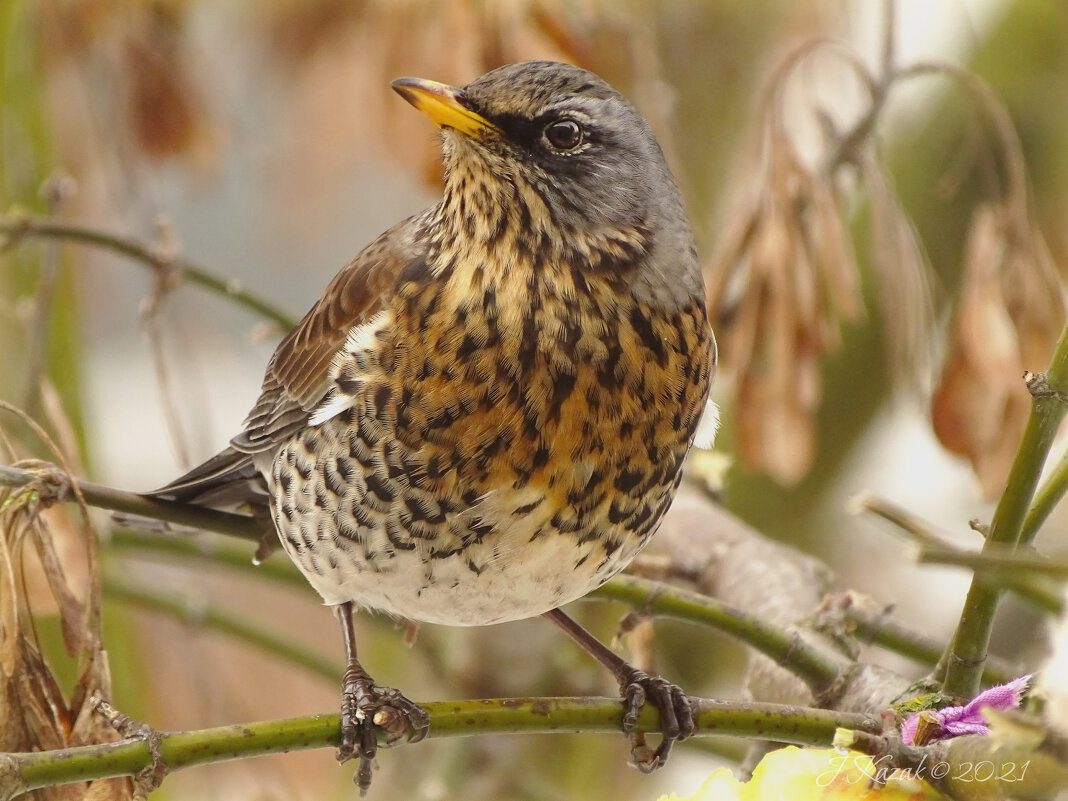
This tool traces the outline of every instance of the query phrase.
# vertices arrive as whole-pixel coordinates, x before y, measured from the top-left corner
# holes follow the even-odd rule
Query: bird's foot
[[[677,686],[658,676],[652,676],[631,667],[621,678],[620,683],[624,706],[623,731],[630,738],[635,766],[644,773],[652,772],[665,764],[674,742],[691,736],[695,729],[694,713],[695,707],[694,701]],[[655,749],[647,745],[643,733],[635,731],[640,710],[646,702],[650,703],[658,710],[661,723],[661,741]]]
[[[424,738],[428,731],[430,720],[426,711],[393,688],[380,686],[357,664],[350,664],[344,675],[342,691],[341,718],[341,736],[337,758],[342,763],[355,757],[359,762],[354,780],[363,795],[370,786],[372,764],[378,747],[377,728],[381,728],[387,735],[386,743],[393,743],[408,732],[410,742],[416,742]]]

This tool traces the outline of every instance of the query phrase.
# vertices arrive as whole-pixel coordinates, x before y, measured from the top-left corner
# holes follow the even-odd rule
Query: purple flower
[[[901,735],[905,744],[913,745],[921,715],[926,715],[931,728],[926,733],[926,741],[947,739],[963,735],[975,734],[986,735],[990,729],[981,713],[984,708],[1003,710],[1019,707],[1022,695],[1032,676],[1025,675],[1005,684],[992,687],[982,692],[965,705],[946,707],[936,710],[928,710],[912,715],[901,725]]]

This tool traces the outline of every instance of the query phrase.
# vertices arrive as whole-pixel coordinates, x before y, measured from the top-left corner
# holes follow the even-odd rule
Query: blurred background
[[[624,92],[649,119],[684,189],[709,276],[711,311],[722,348],[722,374],[715,390],[726,426],[717,447],[731,462],[702,467],[728,509],[761,531],[823,558],[849,586],[895,606],[895,616],[942,641],[953,631],[969,576],[960,570],[916,566],[890,529],[848,516],[846,501],[864,489],[886,496],[974,547],[969,518],[989,519],[1028,409],[1021,372],[1043,369],[1064,318],[1061,291],[1068,213],[1068,6],[1043,0],[901,0],[893,5],[892,69],[947,60],[985,81],[1004,102],[1018,142],[964,82],[933,69],[888,78],[884,3],[768,0],[499,0],[283,0],[215,2],[200,0],[8,0],[0,8],[0,201],[8,212],[49,213],[139,240],[166,258],[185,257],[299,318],[339,267],[380,231],[436,201],[440,176],[435,129],[388,88],[405,74],[461,85],[503,62],[552,57],[592,69]],[[84,477],[136,491],[157,487],[224,446],[256,398],[266,362],[283,331],[263,316],[169,273],[163,277],[109,250],[38,239],[15,242],[0,258],[0,397],[31,411],[59,439]],[[105,594],[105,634],[118,707],[160,729],[193,728],[336,709],[342,656],[336,623],[309,589],[282,587],[251,573],[125,556],[115,549],[107,566],[113,575],[166,591],[188,611],[185,623]],[[372,798],[652,798],[669,789],[686,795],[739,748],[679,748],[666,770],[646,777],[627,767],[622,736],[486,737],[382,752]],[[357,623],[368,670],[416,699],[613,693],[610,680],[542,620],[475,630],[421,629],[413,647],[391,622],[362,615]],[[350,775],[324,750],[188,770],[171,776],[153,798],[350,798]],[[741,648],[707,632],[657,623],[658,668],[696,694],[737,698]],[[240,614],[339,666],[335,681],[196,625],[209,606]],[[995,650],[1023,658],[1043,650],[1042,620],[1010,599],[1003,604]],[[576,612],[606,638],[623,610],[605,604],[579,604]],[[1064,555],[1056,516],[1038,546]],[[21,455],[38,454],[29,437],[18,437]],[[879,656],[895,668],[918,675],[919,667]]]

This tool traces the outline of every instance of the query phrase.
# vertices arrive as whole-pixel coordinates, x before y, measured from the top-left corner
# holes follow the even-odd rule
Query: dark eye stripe
[[[538,122],[522,116],[508,113],[486,117],[489,121],[501,129],[509,140],[526,147],[533,147],[540,138],[541,134],[541,126]]]

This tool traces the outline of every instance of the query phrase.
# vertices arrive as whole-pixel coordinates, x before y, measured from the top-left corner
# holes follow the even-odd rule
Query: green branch
[[[292,329],[296,322],[290,316],[267,301],[245,290],[239,282],[218,277],[203,267],[185,259],[166,256],[134,239],[106,232],[90,226],[57,218],[19,214],[21,215],[0,215],[0,232],[10,242],[17,244],[26,239],[33,238],[64,239],[96,246],[128,257],[150,268],[158,274],[164,270],[173,270],[183,278],[208,290],[228,298],[274,322],[285,331]]]
[[[818,699],[839,680],[845,666],[807,644],[795,633],[769,623],[751,614],[716,599],[651,580],[620,574],[587,596],[592,599],[607,599],[621,601],[650,615],[673,618],[702,624],[735,637],[774,660],[802,680]]]
[[[618,698],[521,698],[511,699],[423,703],[431,718],[429,738],[464,736],[480,734],[620,732],[623,712]],[[331,714],[219,727],[197,731],[160,734],[157,754],[169,771],[198,765],[281,752],[337,746],[340,725],[338,715]],[[838,727],[877,732],[881,724],[871,717],[774,704],[734,703],[700,700],[696,717],[697,735],[730,735],[805,745],[829,746]],[[6,801],[21,793],[46,786],[118,776],[133,775],[153,765],[149,744],[144,739],[42,752],[0,754],[0,800]],[[659,731],[657,712],[647,704],[639,715],[638,730],[648,732]]]
[[[917,563],[948,564],[970,568],[995,587],[1011,591],[1039,608],[1059,615],[1064,604],[1062,594],[1057,584],[1051,578],[1068,578],[1068,566],[1045,559],[1020,555],[1014,547],[988,545],[982,552],[962,550],[953,543],[950,538],[936,531],[934,527],[902,508],[882,498],[864,492],[851,501],[851,506],[858,512],[871,513],[891,523],[911,537],[920,545]]]
[[[306,581],[289,559],[271,559],[257,566],[252,565],[249,546],[223,537],[213,537],[207,534],[197,537],[160,537],[120,529],[113,532],[108,542],[109,548],[125,553],[132,552],[171,561],[175,558],[193,560],[205,567],[225,567],[244,571],[304,590],[309,589]],[[672,585],[665,591],[659,583],[632,576],[619,576],[589,596],[593,599],[620,601],[640,610],[657,610],[656,614],[720,628],[716,607],[720,605],[715,599],[699,596],[701,603],[680,605],[665,599],[682,591]],[[940,657],[943,646],[933,639],[911,630],[885,616],[865,613],[854,606],[845,612],[845,617],[857,626],[857,636],[864,641],[910,658],[923,664],[933,665]],[[984,685],[1002,683],[1019,674],[1019,670],[1004,660],[991,658],[983,674]],[[821,681],[831,674],[818,668],[816,675]],[[660,602],[649,606],[649,598],[656,594]],[[748,636],[734,632],[739,639],[749,642]],[[795,662],[791,653],[791,665]]]
[[[1050,473],[1047,480],[1040,486],[1035,496],[1033,503],[1024,520],[1021,537],[1021,543],[1031,543],[1038,531],[1055,507],[1068,491],[1068,453],[1066,453]]]
[[[1064,610],[1063,580],[1066,568],[1065,564],[1014,555],[964,552],[951,549],[925,549],[920,553],[918,561],[922,563],[960,566],[971,570],[992,586],[1012,592],[1040,610],[1059,616]]]
[[[1004,491],[996,508],[983,549],[984,554],[1015,548],[1020,543],[1024,525],[1041,473],[1059,426],[1068,410],[1064,400],[1068,391],[1068,326],[1059,337],[1048,372],[1043,376],[1032,376],[1027,386],[1032,393],[1032,409]],[[979,573],[974,576],[959,623],[950,646],[943,691],[952,698],[971,698],[977,693],[993,627],[994,615],[1002,590]]]
[[[882,614],[875,613],[854,605],[842,611],[844,618],[856,626],[854,637],[866,644],[872,644],[925,665],[935,665],[942,656],[945,645],[936,639],[910,629]],[[1020,668],[1003,659],[990,656],[985,664],[982,680],[985,685],[1005,683],[1023,672]]]

